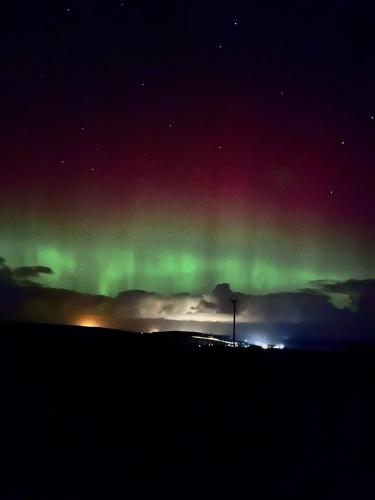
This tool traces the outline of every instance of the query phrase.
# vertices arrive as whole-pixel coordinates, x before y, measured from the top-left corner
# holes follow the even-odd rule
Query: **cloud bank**
[[[219,284],[210,293],[199,295],[185,293],[166,295],[140,290],[129,290],[121,292],[116,298],[78,293],[71,290],[51,288],[42,286],[39,281],[43,275],[53,273],[52,269],[42,266],[23,267],[12,269],[8,267],[4,259],[0,258],[0,319],[76,324],[83,324],[90,322],[98,325],[133,330],[143,330],[148,331],[164,329],[191,330],[218,333],[229,333],[232,319],[232,298],[238,299],[237,319],[240,331],[250,330],[255,325],[308,325],[328,331],[334,336],[341,336],[340,332],[350,328],[370,329],[375,322],[375,279],[339,282],[327,281],[311,282],[309,287],[296,292],[274,293],[263,295],[244,294],[233,291],[227,283]]]

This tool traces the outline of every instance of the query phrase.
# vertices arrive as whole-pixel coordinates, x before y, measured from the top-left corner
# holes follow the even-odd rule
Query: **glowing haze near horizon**
[[[2,84],[4,96],[0,182],[0,253],[12,267],[38,265],[51,267],[55,273],[42,278],[43,284],[83,292],[115,296],[124,289],[142,289],[163,293],[211,291],[217,283],[228,282],[233,290],[259,294],[308,288],[312,281],[375,278],[374,212],[374,180],[369,173],[373,167],[375,115],[374,80],[369,61],[370,48],[356,35],[367,27],[366,12],[356,11],[353,3],[321,9],[303,1],[286,7],[255,7],[242,2],[197,4],[183,2],[178,6],[168,2],[162,7],[132,2],[90,5],[83,2],[68,10],[63,4],[29,6],[31,22],[22,22],[7,33],[9,44],[8,64]],[[17,12],[6,12],[14,22]]]

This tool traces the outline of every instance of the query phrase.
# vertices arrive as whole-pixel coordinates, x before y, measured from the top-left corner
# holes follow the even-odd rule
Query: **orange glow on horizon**
[[[103,327],[103,325],[99,318],[92,316],[87,316],[79,319],[76,323],[78,326],[87,327],[94,327],[98,328]]]

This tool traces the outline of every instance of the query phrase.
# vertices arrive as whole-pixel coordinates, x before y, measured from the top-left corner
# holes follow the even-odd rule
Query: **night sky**
[[[230,316],[224,298],[241,292],[243,324],[328,321],[336,325],[353,320],[372,324],[371,308],[375,303],[375,177],[372,172],[375,155],[375,6],[361,1],[301,1],[277,2],[108,0],[94,1],[8,3],[1,14],[0,223],[0,290],[9,298],[0,309],[2,316],[64,322],[80,322],[80,316],[94,318],[97,324],[154,329],[171,324],[180,330],[199,320],[198,330],[223,329]]]

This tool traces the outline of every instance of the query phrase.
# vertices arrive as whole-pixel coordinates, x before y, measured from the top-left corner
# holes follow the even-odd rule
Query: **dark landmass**
[[[361,499],[375,499],[374,451],[375,421],[373,372],[374,350],[357,348],[339,352],[299,351],[295,350],[269,351],[254,349],[200,349],[187,347],[187,334],[170,333],[145,335],[100,329],[29,324],[3,324],[0,333],[1,406],[0,419],[1,466],[0,499],[31,499],[204,498]]]

